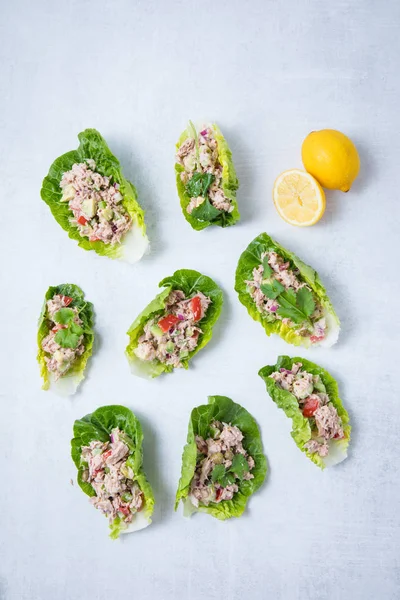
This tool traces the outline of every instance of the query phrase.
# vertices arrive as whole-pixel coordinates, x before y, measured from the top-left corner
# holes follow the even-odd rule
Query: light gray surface
[[[164,2],[94,1],[53,2],[20,0],[1,3],[0,165],[3,213],[0,241],[2,259],[2,365],[0,599],[5,600],[105,600],[113,597],[146,600],[199,599],[300,600],[364,599],[394,600],[400,597],[398,562],[399,516],[398,269],[399,247],[399,2],[361,0],[280,2],[252,0]],[[232,287],[239,252],[264,229],[319,270],[341,317],[343,328],[338,345],[330,350],[303,351],[305,356],[324,365],[336,376],[354,428],[349,460],[323,474],[296,449],[289,435],[289,422],[270,400],[256,371],[282,353],[297,352],[278,338],[268,339],[239,303]],[[135,268],[80,250],[58,226],[39,196],[41,181],[54,158],[77,145],[76,133],[87,127],[98,127],[138,188],[147,217],[153,252]],[[189,521],[171,510],[190,410],[211,394],[224,394],[245,405],[259,421],[270,466],[269,479],[240,520],[222,523],[202,514]],[[106,403],[126,403],[142,420],[145,433],[145,467],[158,499],[152,527],[119,542],[108,540],[106,522],[70,480],[76,474],[68,452],[73,420]],[[149,383],[131,376],[124,356],[125,332],[136,315],[155,294],[160,279],[180,267],[197,268],[215,278],[226,291],[226,306],[212,342],[196,359],[190,369]],[[232,229],[194,232],[183,219],[176,196],[173,171],[174,144],[188,118],[217,120],[231,145],[241,184],[239,198],[243,221]],[[47,286],[67,281],[79,283],[95,306],[100,345],[80,394],[69,401],[41,391],[35,348],[36,323]],[[327,193],[327,213],[319,225],[305,230],[289,227],[276,214],[270,197],[274,178],[284,169],[301,166],[300,145],[309,130],[336,127],[353,137],[361,154],[362,173],[350,194]]]

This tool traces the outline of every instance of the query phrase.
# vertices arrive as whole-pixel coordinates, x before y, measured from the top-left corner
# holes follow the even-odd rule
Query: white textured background
[[[399,96],[400,4],[395,0],[341,0],[326,2],[319,0],[83,1],[3,0],[0,17],[0,134],[2,295],[1,384],[0,599],[7,600],[107,600],[117,598],[148,600],[343,600],[397,600],[400,596],[399,553],[399,291]],[[268,339],[238,301],[232,287],[238,254],[264,229],[320,271],[344,325],[338,345],[330,350],[304,351],[304,355],[328,368],[339,381],[341,393],[352,419],[353,436],[349,460],[336,468],[322,473],[299,452],[289,435],[289,422],[268,397],[256,371],[280,354],[297,352],[278,338]],[[154,251],[135,268],[80,250],[54,220],[39,194],[42,180],[54,158],[77,146],[77,133],[87,127],[97,127],[121,161],[126,175],[138,186]],[[268,480],[241,519],[221,523],[204,514],[187,521],[172,509],[190,410],[211,394],[226,394],[247,407],[259,422],[270,467]],[[106,403],[125,403],[142,419],[145,433],[145,467],[158,501],[152,527],[115,543],[107,538],[107,523],[69,479],[76,474],[68,451],[74,420]],[[194,361],[191,369],[148,382],[131,376],[124,356],[125,332],[136,315],[155,295],[159,279],[182,267],[200,269],[217,280],[226,292],[226,307],[209,346]],[[174,145],[188,118],[217,120],[231,145],[240,181],[241,224],[227,230],[193,231],[182,217],[174,185]],[[79,284],[95,306],[100,344],[80,393],[70,401],[42,392],[35,356],[36,323],[47,286],[70,281]],[[360,150],[362,171],[350,194],[327,193],[327,213],[318,226],[303,230],[287,226],[277,215],[270,200],[273,180],[281,170],[301,166],[300,145],[308,131],[328,126],[350,134]]]

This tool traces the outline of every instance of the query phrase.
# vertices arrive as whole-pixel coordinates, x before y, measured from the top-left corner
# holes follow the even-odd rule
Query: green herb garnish
[[[264,295],[271,299],[276,299],[285,289],[283,285],[275,279],[271,279],[268,283],[261,284],[260,288]]]
[[[197,207],[192,211],[192,215],[196,218],[202,221],[211,221],[221,215],[221,211],[215,208],[206,197],[205,200]]]
[[[234,483],[235,481],[235,474],[230,470],[226,475],[221,482],[221,484],[224,488],[225,487]]]
[[[215,180],[215,176],[211,173],[207,173],[195,172],[191,178],[187,183],[185,187],[186,193],[192,198],[196,198],[200,196],[205,197],[207,193],[209,188]]]
[[[278,315],[282,317],[291,319],[294,323],[299,324],[310,320],[309,318],[314,311],[315,307],[315,303],[312,297],[312,293],[308,290],[302,287],[297,294],[292,290],[290,289],[283,292],[279,295],[278,300],[280,306],[277,312]]]
[[[221,464],[216,465],[213,470],[211,474],[211,481],[219,483],[223,488],[234,483],[236,478],[243,480],[244,475],[249,471],[249,466],[247,461],[245,457],[240,454],[236,454],[233,458],[231,467],[228,470]]]
[[[61,329],[57,332],[55,336],[55,340],[61,347],[74,349],[78,346],[80,338],[84,330],[76,323],[72,322],[69,327],[65,329]]]
[[[244,476],[249,470],[249,466],[247,461],[245,457],[241,454],[236,454],[232,460],[232,464],[229,470],[234,473],[242,481]]]
[[[75,316],[75,311],[70,308],[61,308],[54,314],[53,318],[54,322],[59,324],[66,325],[72,322]]]
[[[225,477],[226,473],[226,469],[225,469],[224,465],[220,464],[215,466],[212,472],[211,477],[212,482],[217,482],[221,483],[221,480]]]
[[[308,317],[312,315],[315,309],[315,302],[311,291],[305,287],[302,287],[297,293],[297,305]]]

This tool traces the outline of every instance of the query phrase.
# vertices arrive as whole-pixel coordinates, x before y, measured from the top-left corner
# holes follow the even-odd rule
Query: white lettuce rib
[[[327,456],[323,460],[326,467],[331,467],[340,463],[346,459],[348,454],[347,449],[347,444],[345,445],[342,440],[330,440],[328,443],[329,447],[329,451]]]
[[[133,222],[132,226],[122,240],[121,251],[119,258],[123,261],[133,264],[139,261],[149,250],[149,241],[147,236],[137,222]]]
[[[75,394],[79,385],[84,378],[83,373],[75,373],[68,375],[63,376],[56,380],[53,373],[49,372],[49,387],[48,389],[57,395],[62,397],[66,397],[71,396]]]
[[[328,348],[334,345],[338,340],[339,335],[340,331],[340,325],[335,317],[329,312],[325,308],[324,316],[326,320],[327,330],[327,334],[323,340],[313,345],[314,347],[318,346]]]
[[[121,530],[120,534],[126,534],[141,530],[145,528],[150,525],[152,521],[151,518],[145,516],[144,511],[139,511],[141,512],[137,512],[134,518],[127,528]]]

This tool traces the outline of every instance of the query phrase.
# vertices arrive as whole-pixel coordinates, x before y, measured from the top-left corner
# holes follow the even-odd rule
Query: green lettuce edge
[[[128,461],[135,475],[134,479],[138,484],[144,496],[145,501],[144,514],[149,523],[154,510],[155,500],[152,488],[145,475],[142,464],[143,460],[143,434],[140,422],[131,410],[121,405],[109,405],[98,408],[94,412],[74,421],[73,432],[74,437],[71,441],[71,457],[78,471],[77,478],[78,484],[85,494],[92,498],[96,494],[90,483],[83,481],[82,476],[84,469],[80,462],[82,447],[88,445],[92,440],[108,441],[112,429],[116,427],[128,435],[133,443],[129,447],[130,452]],[[117,517],[109,527],[111,532],[109,536],[113,539],[117,539],[124,528]]]
[[[171,290],[181,289],[187,297],[196,291],[200,291],[211,298],[212,302],[209,307],[205,316],[198,324],[203,331],[199,339],[197,347],[191,352],[187,358],[181,361],[185,369],[188,369],[190,361],[196,353],[206,346],[211,339],[213,328],[221,313],[223,302],[223,293],[221,289],[210,277],[206,276],[195,270],[182,269],[177,271],[171,276],[165,278],[159,283],[159,287],[166,287],[138,316],[132,324],[128,331],[129,341],[125,352],[129,362],[139,372],[146,376],[154,378],[164,373],[172,372],[175,368],[171,365],[166,365],[156,361],[151,362],[143,361],[134,354],[134,350],[138,345],[138,339],[142,334],[145,323],[149,320],[165,310],[165,302]]]
[[[214,420],[218,420],[238,426],[244,435],[243,446],[255,460],[255,466],[252,472],[254,479],[240,482],[239,489],[232,500],[226,500],[219,503],[211,503],[207,506],[201,505],[197,508],[191,505],[190,512],[205,512],[221,520],[241,516],[251,495],[259,489],[265,480],[268,468],[262,445],[261,432],[253,416],[244,408],[226,396],[208,396],[208,404],[199,406],[192,410],[189,423],[187,441],[183,451],[181,474],[176,495],[175,511],[181,501],[189,503],[188,497],[191,483],[195,472],[197,453],[195,435],[201,435],[206,438],[209,434],[209,425]]]
[[[338,385],[336,381],[329,372],[317,364],[300,357],[290,357],[286,355],[279,356],[276,364],[266,366],[260,369],[258,373],[260,377],[264,380],[268,392],[273,401],[285,412],[286,416],[292,419],[292,430],[291,435],[299,449],[314,463],[322,469],[326,467],[324,458],[315,453],[311,453],[304,448],[304,444],[311,439],[312,435],[310,424],[308,419],[303,416],[296,398],[292,393],[279,387],[273,379],[269,377],[273,372],[277,371],[281,368],[291,370],[293,363],[301,362],[304,369],[308,372],[314,375],[319,375],[326,388],[328,394],[332,403],[337,410],[338,414],[342,420],[345,438],[341,440],[331,440],[330,443],[335,445],[337,449],[346,454],[350,439],[351,429],[349,422],[349,416],[340,399]]]
[[[83,322],[85,352],[77,358],[72,367],[61,379],[70,377],[74,375],[80,375],[80,382],[84,377],[84,373],[88,360],[92,354],[94,339],[94,311],[93,304],[84,300],[84,294],[81,288],[74,284],[60,284],[56,286],[50,286],[47,290],[38,323],[38,332],[37,336],[38,348],[37,359],[40,366],[40,374],[44,381],[42,389],[48,390],[50,386],[50,380],[45,358],[46,354],[41,346],[43,340],[48,334],[50,330],[49,321],[46,317],[47,301],[52,298],[55,294],[59,294],[72,297],[74,301],[71,306],[75,306],[82,302],[85,304],[79,314]]]
[[[54,217],[59,224],[68,234],[70,238],[78,242],[78,246],[86,250],[93,250],[99,255],[115,259],[122,257],[122,250],[124,243],[124,237],[120,244],[110,245],[101,241],[91,242],[86,238],[81,237],[78,228],[70,224],[71,212],[67,202],[61,202],[62,194],[60,183],[63,173],[70,170],[75,163],[81,163],[88,159],[93,159],[96,163],[96,171],[105,176],[112,176],[114,181],[120,183],[120,191],[123,197],[122,204],[129,214],[133,222],[137,224],[145,235],[146,229],[143,210],[138,202],[138,195],[135,186],[123,176],[120,163],[110,150],[105,140],[96,129],[86,129],[77,135],[80,143],[78,149],[66,153],[57,158],[52,164],[47,175],[43,180],[41,192],[41,197],[49,207]]]
[[[256,321],[261,323],[267,335],[277,334],[288,343],[297,346],[310,347],[311,344],[308,339],[297,335],[292,329],[279,320],[271,322],[262,314],[258,311],[255,303],[246,289],[246,280],[252,280],[252,270],[261,264],[261,254],[269,248],[273,248],[282,256],[293,263],[299,270],[303,280],[308,284],[338,326],[340,322],[331,302],[317,272],[294,254],[279,244],[266,233],[260,233],[248,246],[239,258],[235,276],[235,289],[238,294],[240,302],[245,306],[250,316]]]
[[[223,168],[222,181],[222,188],[226,197],[230,199],[234,207],[232,213],[225,214],[223,218],[212,221],[201,221],[190,214],[186,210],[191,199],[185,191],[185,186],[179,177],[184,168],[179,163],[175,163],[176,181],[177,189],[183,214],[185,218],[195,230],[199,231],[214,225],[224,227],[232,226],[240,220],[240,215],[236,195],[239,184],[234,165],[231,151],[219,127],[215,123],[210,125],[213,130],[218,145],[219,159]],[[185,140],[192,135],[188,127],[181,135],[176,145],[177,151]]]

